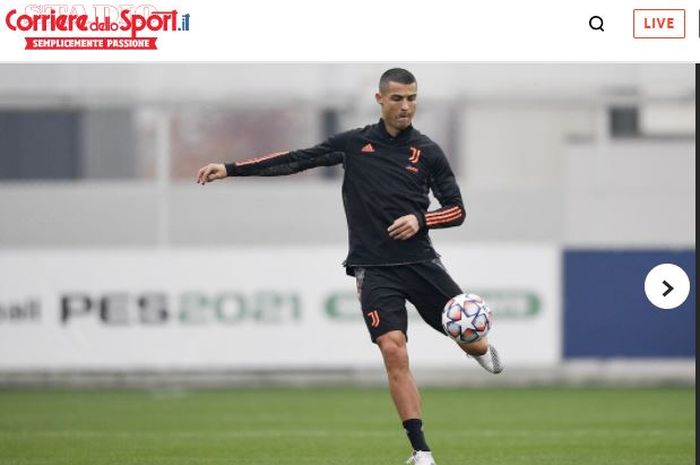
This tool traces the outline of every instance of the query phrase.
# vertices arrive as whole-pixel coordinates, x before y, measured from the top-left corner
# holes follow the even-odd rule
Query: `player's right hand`
[[[203,185],[209,182],[227,177],[226,169],[224,164],[216,164],[212,163],[203,167],[199,170],[197,175],[196,182]]]

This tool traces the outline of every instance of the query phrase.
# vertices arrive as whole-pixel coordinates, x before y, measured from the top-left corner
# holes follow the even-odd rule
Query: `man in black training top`
[[[344,264],[349,275],[355,276],[362,310],[372,341],[377,344],[383,356],[391,394],[414,452],[407,462],[417,465],[436,465],[422,431],[420,394],[410,371],[406,343],[407,318],[405,299],[413,303],[424,320],[442,334],[441,315],[444,304],[463,291],[447,273],[429,239],[428,230],[456,226],[464,221],[465,213],[460,191],[445,155],[436,143],[412,127],[412,119],[416,110],[417,82],[408,70],[393,68],[381,75],[376,101],[381,107],[382,117],[378,123],[339,134],[312,148],[271,154],[233,163],[207,165],[198,171],[197,182],[203,184],[230,176],[274,176],[287,175],[315,167],[342,164],[344,169],[342,192],[349,233],[349,253]],[[495,349],[483,338],[468,344],[459,344],[460,348],[489,372],[499,373],[503,368]],[[428,213],[430,189],[442,207]]]

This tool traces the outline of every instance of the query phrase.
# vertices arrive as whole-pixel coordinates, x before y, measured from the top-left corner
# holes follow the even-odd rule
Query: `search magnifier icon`
[[[590,17],[589,22],[589,27],[593,30],[599,31],[603,31],[604,33],[604,29],[603,27],[604,23],[602,17],[598,16],[599,15],[595,15]]]

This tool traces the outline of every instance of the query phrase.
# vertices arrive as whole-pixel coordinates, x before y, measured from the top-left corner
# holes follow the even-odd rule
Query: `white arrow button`
[[[673,309],[683,304],[689,295],[690,287],[689,278],[683,269],[674,264],[669,263],[665,263],[655,266],[647,275],[644,285],[645,294],[651,303],[655,306],[661,309]]]

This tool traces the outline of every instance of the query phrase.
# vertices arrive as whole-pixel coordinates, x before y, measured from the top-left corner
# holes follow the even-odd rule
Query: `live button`
[[[633,34],[634,38],[639,39],[659,38],[684,39],[686,34],[685,19],[685,9],[635,9],[633,12]]]

